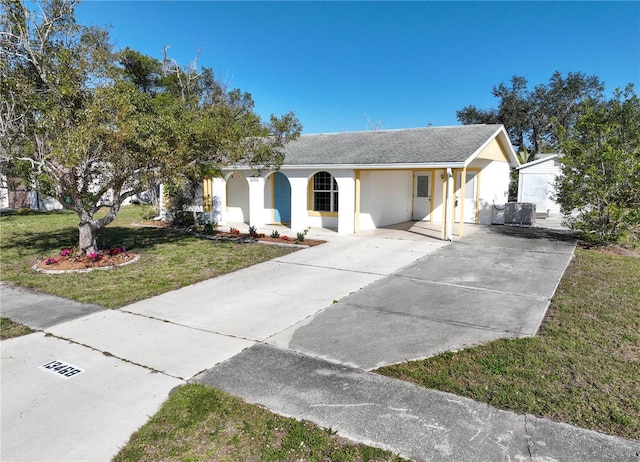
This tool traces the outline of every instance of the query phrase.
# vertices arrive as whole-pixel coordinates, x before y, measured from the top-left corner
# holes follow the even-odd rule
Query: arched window
[[[317,172],[313,177],[313,210],[320,212],[338,212],[338,186],[334,177],[329,172]]]

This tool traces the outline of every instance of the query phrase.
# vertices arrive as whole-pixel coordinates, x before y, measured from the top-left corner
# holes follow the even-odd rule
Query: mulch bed
[[[327,241],[321,240],[305,239],[301,242],[297,242],[295,238],[282,239],[282,237],[278,238],[273,238],[266,235],[264,236],[254,237],[248,234],[244,233],[235,234],[227,232],[216,232],[213,234],[209,234],[197,233],[199,236],[215,240],[224,240],[240,242],[260,242],[264,243],[289,246],[292,245],[298,245],[310,247],[325,243]]]
[[[287,236],[289,238],[284,240],[282,236],[278,238],[273,238],[267,235],[256,237],[252,236],[247,233],[234,233],[219,231],[215,231],[212,235],[211,233],[195,232],[198,236],[214,240],[222,240],[238,242],[258,242],[282,245],[300,245],[310,247],[326,243],[324,240],[305,239],[301,242],[297,242],[295,237]],[[159,228],[174,227],[171,223],[158,220],[148,220],[135,223],[136,226],[158,227]],[[178,229],[185,230],[185,228],[173,228]]]
[[[138,254],[125,252],[114,255],[104,254],[101,259],[97,261],[93,261],[85,256],[54,257],[56,261],[52,262],[50,258],[45,258],[39,261],[34,265],[34,269],[44,272],[60,273],[65,272],[85,272],[97,269],[107,269],[132,263],[139,258]]]

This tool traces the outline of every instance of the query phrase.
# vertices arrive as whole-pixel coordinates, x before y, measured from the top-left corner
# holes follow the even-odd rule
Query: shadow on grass
[[[176,244],[194,238],[190,233],[170,228],[113,226],[108,226],[98,231],[97,242],[100,249],[111,247],[123,246],[128,250],[136,252],[152,249],[161,244],[170,243]],[[58,227],[49,231],[33,231],[27,230],[8,234],[3,232],[2,241],[2,246],[10,247],[16,250],[21,254],[34,254],[43,255],[67,247],[75,248],[78,244],[78,230],[76,226]],[[20,217],[26,214],[14,215],[7,215],[0,216],[0,226],[5,226],[13,217]]]

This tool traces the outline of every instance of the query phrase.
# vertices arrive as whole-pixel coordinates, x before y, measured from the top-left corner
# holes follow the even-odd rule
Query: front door
[[[280,172],[275,172],[273,176],[274,198],[274,222],[279,223],[291,223],[291,186],[286,176]]]
[[[455,215],[455,221],[460,222],[461,201],[464,200],[464,223],[476,223],[477,201],[477,171],[468,171],[466,173],[466,182],[465,186],[464,197],[462,197],[462,171],[457,171],[456,182],[456,187],[455,202],[456,206]]]
[[[431,196],[432,174],[431,172],[414,172],[414,179],[413,204],[412,220],[416,221],[430,221],[431,203]]]

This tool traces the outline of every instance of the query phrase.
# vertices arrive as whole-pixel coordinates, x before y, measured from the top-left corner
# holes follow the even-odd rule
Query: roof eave
[[[320,169],[327,170],[331,169],[366,170],[384,170],[393,169],[397,170],[422,169],[464,168],[465,162],[431,162],[429,163],[391,163],[369,164],[305,164],[301,165],[283,164],[279,169],[289,169],[293,170],[310,169]]]

